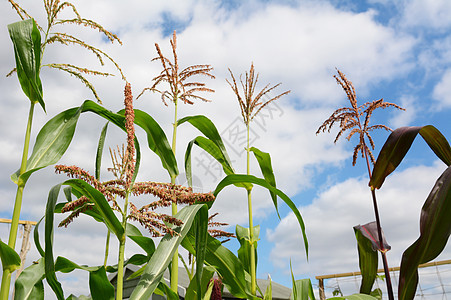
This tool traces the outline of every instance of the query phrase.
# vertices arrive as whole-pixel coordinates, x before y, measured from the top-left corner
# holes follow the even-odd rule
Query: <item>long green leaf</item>
[[[7,270],[11,273],[20,268],[21,264],[21,260],[19,255],[15,252],[16,251],[7,245],[8,244],[3,243],[0,239],[0,254],[2,265],[2,267],[3,271]]]
[[[142,235],[142,234],[137,227],[132,224],[128,223],[126,227],[126,235],[131,239],[146,252],[149,257],[155,252],[155,245],[154,240],[150,238]]]
[[[71,179],[64,182],[65,185],[69,185],[74,189],[78,191],[89,199],[94,202],[99,212],[102,217],[105,224],[119,239],[124,235],[124,230],[121,223],[117,218],[108,202],[103,195],[103,194],[84,181],[79,179]]]
[[[14,183],[24,185],[33,172],[57,162],[62,156],[67,149],[73,137],[77,122],[81,112],[81,109],[73,108],[60,113],[45,124],[40,131],[38,135],[31,155],[27,162],[27,167],[25,172],[19,177],[19,171],[11,175],[11,178]]]
[[[83,266],[77,264],[63,257],[58,257],[55,263],[55,270],[62,272],[67,273],[71,272],[76,269],[87,271],[89,272],[89,283],[91,296],[93,300],[114,299],[114,287],[108,279],[104,266],[97,266],[93,267]]]
[[[42,281],[45,275],[44,258],[40,258],[36,263],[31,265],[22,271],[15,283],[15,300],[39,300],[44,299],[44,287]]]
[[[60,189],[62,184],[56,185],[50,190],[46,207],[45,222],[45,257],[44,255],[45,263],[45,276],[48,283],[51,287],[58,299],[59,300],[64,300],[64,294],[60,283],[56,278],[54,261],[53,252],[53,240],[54,212]]]
[[[38,170],[58,162],[67,149],[73,137],[80,114],[86,112],[92,112],[116,125],[125,132],[124,116],[111,112],[98,104],[90,100],[86,100],[80,107],[72,108],[62,112],[47,122],[40,131],[38,135],[31,155],[27,162],[27,169],[19,178],[19,171],[11,175],[11,180],[17,184],[24,184],[33,173]],[[135,171],[139,168],[140,155],[139,146],[135,138],[136,149],[137,153]]]
[[[40,33],[33,19],[29,19],[8,25],[9,34],[13,43],[16,63],[16,68],[19,81],[23,91],[32,103],[39,103],[45,112],[45,104],[43,100],[41,79],[39,77],[41,58],[41,40]]]
[[[238,250],[238,257],[242,263],[246,271],[249,273],[251,272],[250,254],[251,246],[250,236],[250,232],[249,228],[246,228],[236,224],[236,236],[240,244],[240,248]],[[255,264],[257,266],[257,246],[259,238],[260,228],[259,224],[258,226],[254,226],[254,234],[253,232],[254,240]]]
[[[202,300],[202,285],[201,287],[202,278],[204,263],[206,252],[206,248],[208,233],[208,209],[201,209],[197,214],[194,223],[195,236],[196,244],[196,270],[195,275],[196,281],[200,284],[197,284],[197,299]]]
[[[216,197],[222,189],[229,185],[239,183],[251,183],[259,185],[268,189],[269,191],[274,193],[278,196],[285,202],[295,215],[297,219],[300,226],[303,237],[306,255],[308,259],[308,243],[306,234],[305,230],[305,226],[301,215],[299,211],[296,206],[288,196],[278,189],[274,187],[265,180],[251,175],[236,174],[232,174],[225,177],[217,186],[213,194]]]
[[[378,261],[378,253],[375,249],[374,251],[371,241],[364,237],[358,226],[354,226],[354,230],[358,246],[359,264],[360,269],[362,276],[362,280],[360,288],[360,293],[366,294],[370,294],[377,275]]]
[[[270,154],[262,151],[254,147],[249,148],[254,154],[259,164],[262,173],[266,181],[275,188],[276,188],[276,182],[272,166]],[[274,192],[270,192],[271,197],[275,207],[275,208],[280,220],[280,216],[278,210],[277,197],[275,193]]]
[[[409,150],[418,133],[420,134],[432,150],[447,166],[451,166],[451,149],[448,142],[438,129],[431,125],[419,127],[402,127],[393,131],[387,139],[380,152],[374,167],[372,177],[369,184],[372,188],[380,189],[386,177],[395,170]]]
[[[99,139],[96,155],[95,172],[95,178],[98,180],[100,180],[100,171],[101,167],[102,157],[105,141],[108,126],[108,122],[107,122],[102,129]]]
[[[201,115],[197,115],[195,116],[188,116],[178,120],[177,124],[180,125],[186,122],[188,122],[196,128],[201,132],[217,146],[223,154],[223,155],[229,166],[231,166],[231,162],[224,145],[219,133],[216,128],[213,122],[205,116]]]
[[[168,172],[170,176],[177,176],[179,173],[175,156],[164,132],[158,123],[148,114],[140,110],[135,109],[135,123],[143,129],[147,134],[148,145],[150,149],[158,155],[161,161],[163,166]]]
[[[177,232],[177,235],[171,236],[168,234],[164,236],[145,268],[138,284],[131,295],[130,299],[149,299],[160,281],[173,256],[179,245],[188,232],[193,222],[195,217],[199,210],[207,210],[206,205],[191,205],[193,206],[188,206],[179,211],[175,216],[178,219],[183,222],[183,225],[172,229]]]
[[[431,261],[439,255],[443,250],[451,233],[451,167],[448,167],[441,175],[432,189],[422,208],[420,219],[420,236],[403,254],[401,264],[399,286],[398,299],[405,300],[414,298],[418,282],[418,265]]]
[[[185,153],[185,170],[187,181],[189,186],[192,186],[192,180],[191,155],[193,143],[199,147],[211,155],[222,167],[226,175],[230,175],[235,173],[226,153],[221,150],[215,142],[207,138],[199,136],[194,139],[188,143],[187,149]],[[239,187],[243,187],[248,189],[252,188],[252,184],[242,184],[238,183],[234,185]],[[209,206],[213,205],[209,202]]]
[[[100,300],[115,299],[115,293],[114,286],[109,282],[105,269],[102,265],[97,271],[93,271],[89,273],[89,281],[91,296],[93,300]]]

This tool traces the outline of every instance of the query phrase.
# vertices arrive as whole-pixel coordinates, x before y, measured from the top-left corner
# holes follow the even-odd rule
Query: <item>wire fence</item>
[[[420,265],[419,270],[419,283],[416,292],[415,299],[420,299],[427,300],[434,299],[451,300],[451,260],[443,260]],[[316,276],[318,283],[316,286],[321,300],[335,296],[348,295],[354,294],[359,292],[361,280],[361,276],[360,272],[345,273]],[[383,269],[378,269],[378,276],[372,289],[380,289],[382,292],[382,299],[388,299],[386,287],[383,274]],[[394,268],[390,268],[390,274],[392,281],[393,289],[395,298],[397,298],[398,285],[399,279],[399,267]]]

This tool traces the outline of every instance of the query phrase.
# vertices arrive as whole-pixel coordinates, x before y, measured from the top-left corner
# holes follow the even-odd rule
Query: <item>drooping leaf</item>
[[[398,294],[400,300],[406,300],[414,298],[418,282],[418,265],[426,263],[436,258],[443,250],[451,233],[451,167],[448,167],[437,180],[422,208],[420,218],[420,237],[403,253],[400,270],[399,289]]]
[[[13,43],[16,63],[16,68],[19,81],[23,91],[32,103],[39,103],[45,112],[45,104],[43,99],[42,86],[39,76],[41,60],[41,40],[40,33],[33,18],[8,25],[9,34]]]
[[[359,265],[362,276],[362,279],[360,289],[360,293],[366,294],[370,294],[373,285],[375,281],[377,276],[378,260],[378,252],[374,248],[373,241],[369,239],[363,235],[362,231],[365,228],[359,225],[354,227],[354,230],[358,246],[359,261]],[[378,239],[376,240],[376,245],[379,246]]]
[[[232,165],[222,140],[219,133],[216,128],[213,122],[205,116],[201,115],[194,116],[188,116],[181,119],[177,122],[179,126],[187,121],[191,124],[201,132],[218,147],[221,152],[226,164],[231,168]]]
[[[153,240],[151,238],[143,236],[142,234],[137,227],[132,224],[128,223],[126,229],[126,235],[145,251],[149,257],[154,253],[155,249],[155,244]]]
[[[179,211],[174,217],[183,222],[183,225],[173,228],[178,234],[171,237],[168,233],[163,238],[146,266],[136,287],[131,295],[130,299],[149,299],[160,281],[174,254],[179,245],[188,232],[193,222],[195,217],[199,210],[207,210],[207,207],[203,205],[191,205],[193,206],[188,206]]]
[[[179,173],[175,156],[164,132],[158,123],[147,113],[137,109],[135,109],[135,124],[141,127],[147,134],[148,146],[151,150],[157,154],[160,159],[163,166],[168,172],[170,176],[177,176]]]
[[[288,196],[278,189],[269,184],[266,180],[250,175],[237,174],[233,174],[225,177],[217,186],[213,194],[217,199],[217,196],[222,189],[229,185],[237,183],[250,183],[259,185],[268,189],[269,191],[274,193],[278,196],[285,202],[295,215],[297,219],[300,226],[303,237],[306,255],[308,259],[308,243],[306,234],[305,230],[305,226],[301,215],[299,211],[296,206]]]
[[[44,258],[40,258],[37,262],[24,269],[19,276],[15,283],[15,293],[14,300],[44,300],[44,287],[42,281],[45,275]]]
[[[0,239],[0,256],[2,264],[2,268],[3,272],[8,269],[10,273],[14,272],[15,270],[20,268],[21,264],[21,260],[19,255],[15,252],[16,251],[7,245],[8,244],[3,243]]]
[[[187,149],[185,153],[185,171],[187,179],[188,185],[192,187],[192,175],[191,158],[192,146],[195,144],[208,153],[222,166],[223,170],[226,175],[230,175],[235,173],[232,166],[225,153],[211,140],[201,136],[199,136],[194,139],[188,143]],[[237,183],[236,186],[241,187],[248,189],[252,189],[252,184],[243,184]],[[209,206],[213,205],[209,202]]]
[[[386,177],[395,170],[407,153],[418,133],[420,134],[432,150],[447,166],[451,166],[451,149],[448,142],[438,129],[431,125],[419,127],[402,127],[393,131],[387,139],[380,152],[374,167],[372,177],[369,184],[372,188],[379,189],[382,185]]]
[[[71,187],[79,192],[95,203],[95,205],[105,224],[118,238],[121,238],[124,233],[124,230],[121,223],[117,218],[109,204],[101,192],[100,192],[84,181],[79,179],[71,179],[64,182],[65,185],[70,185]]]
[[[354,227],[354,231],[360,231],[361,235],[370,241],[373,250],[386,251],[384,252],[388,251],[392,248],[391,247],[386,241],[384,233],[381,228],[383,246],[381,247],[380,243],[379,242],[379,236],[377,228],[377,225],[375,221],[363,225],[358,225]]]
[[[254,147],[249,148],[254,154],[259,164],[262,173],[266,181],[275,188],[276,188],[276,182],[272,166],[270,154],[262,151]],[[271,197],[275,207],[277,213],[280,220],[280,216],[278,210],[277,197],[275,193],[271,192],[270,193]]]
[[[240,248],[238,250],[238,257],[242,263],[245,269],[249,273],[251,273],[250,253],[251,247],[250,233],[250,229],[243,227],[239,225],[236,225],[236,235],[238,240],[240,244]],[[259,238],[260,228],[259,224],[258,226],[254,226],[254,230],[253,234],[254,242],[255,263],[257,266],[257,246]]]
[[[195,144],[208,153],[217,161],[220,163],[223,168],[224,172],[228,175],[229,174],[233,174],[234,172],[232,167],[227,160],[224,154],[216,144],[211,140],[201,136],[199,136],[189,142],[187,149],[185,153],[185,171],[187,175],[187,179],[189,184],[191,181],[191,153],[192,145]]]
[[[59,271],[65,273],[71,272],[76,269],[87,271],[89,272],[89,279],[90,293],[93,300],[114,299],[114,288],[108,279],[104,266],[97,266],[91,267],[79,265],[73,262],[66,258],[62,257],[57,257],[55,264],[55,271]]]
[[[89,274],[89,283],[91,296],[93,300],[101,300],[114,299],[115,295],[115,291],[113,286],[108,279],[106,274],[105,269],[102,265],[97,271],[91,271]]]

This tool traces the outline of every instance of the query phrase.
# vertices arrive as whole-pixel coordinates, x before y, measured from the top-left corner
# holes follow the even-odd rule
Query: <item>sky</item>
[[[176,29],[179,62],[182,67],[197,64],[211,64],[217,79],[200,78],[216,93],[205,95],[213,101],[179,106],[179,117],[201,114],[213,120],[225,143],[237,172],[246,173],[246,164],[241,132],[244,128],[237,99],[225,79],[230,79],[229,68],[236,77],[248,70],[252,62],[259,75],[259,87],[281,83],[271,96],[290,90],[289,94],[267,106],[251,124],[252,146],[271,154],[277,186],[293,200],[303,217],[309,242],[309,256],[307,261],[299,227],[294,216],[281,200],[279,206],[280,220],[266,190],[255,188],[253,194],[254,224],[261,227],[258,248],[258,278],[266,278],[269,273],[274,281],[291,287],[290,260],[296,279],[309,278],[316,284],[315,276],[358,271],[357,249],[352,226],[374,221],[366,164],[359,156],[356,166],[352,167],[352,151],[358,140],[345,141],[344,136],[334,145],[337,127],[329,133],[315,134],[320,125],[338,108],[350,105],[346,96],[333,77],[339,69],[353,82],[359,103],[380,99],[400,105],[407,111],[388,109],[375,112],[371,122],[392,127],[434,125],[447,137],[451,136],[449,116],[451,105],[451,4],[448,0],[354,1],[343,0],[295,1],[130,1],[82,0],[74,2],[82,17],[94,20],[119,36],[124,45],[112,44],[96,31],[68,26],[57,28],[69,32],[102,49],[117,61],[131,85],[135,97],[145,88],[152,85],[152,80],[161,70],[160,63],[150,60],[156,56],[155,43],[159,44],[164,54],[170,55],[170,38]],[[377,193],[382,226],[391,249],[387,254],[390,266],[398,266],[403,252],[419,236],[419,219],[421,208],[436,180],[446,167],[418,137],[405,159]],[[8,78],[2,75],[0,79],[0,138],[0,217],[11,218],[15,188],[9,177],[19,166],[29,103],[22,93],[16,75]],[[76,222],[55,232],[55,255],[64,256],[80,264],[97,265],[102,263],[106,229],[87,217],[80,217]],[[63,110],[81,105],[82,101],[95,98],[75,77],[44,67],[41,73],[47,112],[37,107],[33,124],[32,141],[46,121]],[[110,62],[101,67],[92,54],[75,47],[50,45],[44,54],[43,63],[71,63],[117,74],[107,78],[90,78],[106,108],[116,111],[122,108],[124,83]],[[60,163],[79,166],[93,173],[97,141],[104,121],[91,114],[81,117],[73,141]],[[26,187],[21,219],[38,221],[44,213],[48,190],[67,178],[53,173],[53,166],[33,174]],[[217,198],[211,210],[219,213],[217,220],[229,223],[227,230],[233,232],[236,225],[248,226],[246,191],[228,186]],[[224,174],[204,151],[193,149],[194,187],[205,192],[214,190]],[[15,65],[12,45],[6,25],[20,20],[7,0],[0,3],[0,74],[6,75]],[[165,106],[157,94],[145,93],[134,105],[153,116],[172,139],[173,105]],[[142,162],[138,181],[169,181],[168,175],[154,153],[142,146]],[[59,275],[66,293],[88,294],[87,275],[81,271],[68,275]],[[188,124],[179,128],[177,139],[177,161],[182,171],[186,145],[198,134]],[[41,1],[18,1],[41,24],[45,24],[45,11]],[[106,145],[112,147],[125,142],[125,134],[110,126]],[[375,131],[372,135],[376,144],[375,157],[389,134],[384,131]],[[109,156],[105,150],[102,175],[108,177]],[[27,265],[39,257],[33,244],[27,258]],[[7,240],[9,226],[0,225],[0,238]],[[262,177],[255,159],[251,164],[251,173]],[[128,242],[126,252],[129,256],[140,250]],[[449,259],[451,252],[449,245],[437,259]],[[239,243],[231,241],[224,245],[236,252]],[[137,135],[144,145],[145,136],[137,129]],[[110,255],[108,263],[115,264],[116,256]],[[72,17],[69,9],[60,16]],[[182,173],[177,183],[185,184]],[[118,253],[113,243],[111,253]],[[49,300],[53,296],[47,287]]]

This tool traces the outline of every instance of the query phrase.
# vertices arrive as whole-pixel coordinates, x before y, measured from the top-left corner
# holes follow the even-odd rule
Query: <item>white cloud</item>
[[[287,265],[287,259],[292,258],[294,269],[298,276],[312,276],[358,271],[358,259],[355,239],[352,227],[359,224],[364,224],[374,220],[374,216],[370,192],[367,178],[350,178],[333,186],[321,193],[310,205],[298,207],[303,216],[309,241],[309,263],[306,262],[298,225],[292,213],[285,217],[275,229],[267,232],[267,238],[275,244],[271,252],[271,259],[275,265],[281,268]],[[438,161],[431,166],[421,166],[411,167],[399,172],[395,172],[388,177],[383,187],[377,192],[377,196],[382,226],[388,242],[393,248],[387,254],[390,266],[395,266],[399,265],[402,252],[415,241],[419,234],[419,217],[421,208],[436,180],[446,167]],[[450,247],[445,248],[444,256],[449,255]]]
[[[451,3],[446,0],[408,0],[403,3],[404,8],[403,17],[401,24],[405,26],[412,27],[416,28],[423,27],[434,29],[447,29],[451,25],[451,21],[449,20],[449,16],[451,12]]]
[[[394,109],[393,116],[389,122],[389,124],[393,129],[398,128],[404,126],[409,126],[413,120],[414,120],[418,113],[416,106],[418,100],[413,96],[404,95],[400,99],[400,106],[406,110],[402,111]]]
[[[438,102],[438,106],[437,109],[443,108],[447,108],[451,107],[451,69],[448,69],[443,75],[442,79],[437,83],[433,90],[433,98]]]

